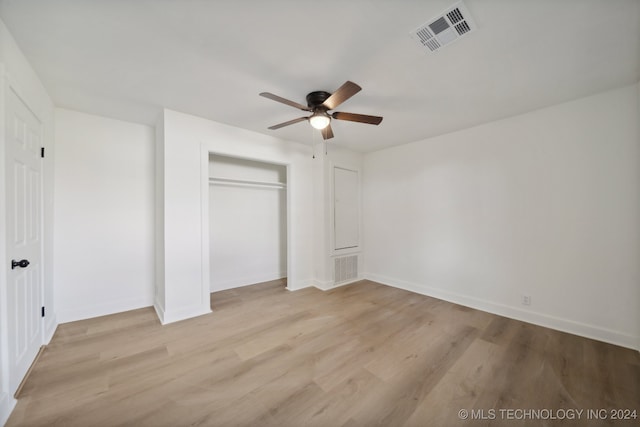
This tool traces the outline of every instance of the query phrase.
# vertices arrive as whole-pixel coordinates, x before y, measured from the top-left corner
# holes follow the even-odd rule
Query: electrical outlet
[[[522,298],[522,305],[526,305],[527,306],[531,305],[531,296],[529,295],[523,295]]]

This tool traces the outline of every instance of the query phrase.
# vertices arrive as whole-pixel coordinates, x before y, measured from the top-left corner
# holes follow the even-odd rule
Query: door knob
[[[11,264],[11,268],[12,270],[16,268],[16,267],[25,268],[30,264],[28,260],[24,259],[19,261],[12,260]]]

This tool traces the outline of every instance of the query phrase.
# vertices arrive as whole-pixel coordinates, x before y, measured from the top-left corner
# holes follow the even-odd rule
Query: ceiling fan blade
[[[274,125],[267,129],[274,130],[287,126],[303,121],[308,120],[308,117],[301,117],[289,121]]]
[[[335,109],[338,106],[350,98],[362,89],[360,86],[350,81],[347,81],[339,88],[328,98],[321,104],[329,110]]]
[[[334,137],[334,135],[330,124],[321,130],[322,135],[324,140],[330,139]]]
[[[258,95],[296,108],[297,108],[304,111],[312,111],[312,109],[308,107],[290,100],[281,97],[268,92],[263,92]]]
[[[380,124],[384,117],[358,114],[342,112],[334,112],[331,116],[335,119],[339,120],[343,120],[356,122],[376,125]]]

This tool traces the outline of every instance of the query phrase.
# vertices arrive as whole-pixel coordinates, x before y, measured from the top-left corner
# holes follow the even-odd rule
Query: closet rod
[[[273,182],[261,181],[247,180],[213,177],[209,177],[209,183],[213,185],[232,185],[253,187],[260,188],[286,189],[286,183]]]

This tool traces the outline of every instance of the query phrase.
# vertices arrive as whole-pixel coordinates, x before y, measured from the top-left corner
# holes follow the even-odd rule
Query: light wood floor
[[[212,294],[212,314],[161,327],[152,308],[60,325],[52,341],[34,367],[7,426],[187,426],[198,425],[233,426],[379,426],[564,425],[638,425],[638,420],[619,423],[587,419],[584,412],[580,420],[516,420],[502,417],[500,409],[634,409],[640,412],[640,357],[638,352],[542,328],[366,281],[324,292],[312,288],[289,293],[281,280]],[[482,410],[486,419],[495,411],[495,420],[460,420],[459,410]]]

